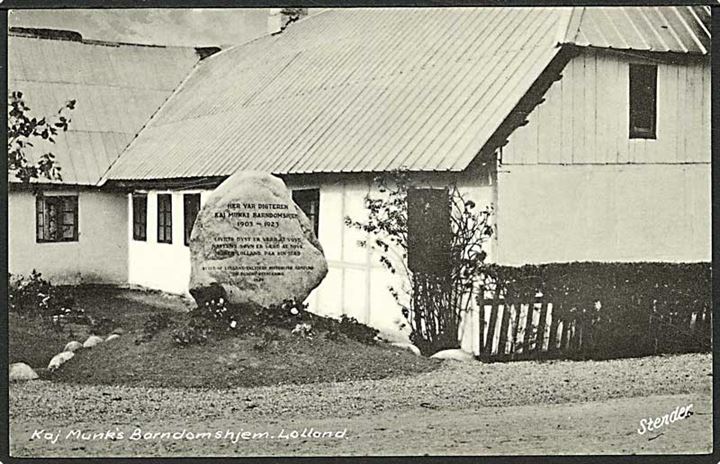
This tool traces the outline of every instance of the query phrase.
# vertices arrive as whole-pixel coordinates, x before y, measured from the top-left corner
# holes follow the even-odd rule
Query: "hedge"
[[[483,291],[479,292],[479,305],[498,304],[498,298],[506,306],[537,302],[552,303],[552,323],[550,334],[562,320],[564,327],[575,326],[578,332],[582,332],[581,340],[555,340],[560,347],[550,343],[547,356],[572,357],[601,359],[667,353],[707,351],[711,349],[711,292],[711,263],[618,263],[574,262],[513,267],[489,265],[485,271]]]

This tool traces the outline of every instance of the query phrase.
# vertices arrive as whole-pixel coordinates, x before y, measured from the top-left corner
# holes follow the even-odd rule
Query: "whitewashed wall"
[[[711,158],[710,143],[710,106],[711,102],[710,85],[711,79],[709,59],[701,60],[681,59],[676,63],[668,62],[668,56],[660,56],[664,61],[652,61],[624,52],[586,50],[567,64],[560,80],[554,83],[545,95],[545,102],[536,107],[528,117],[528,124],[514,131],[503,151],[502,159],[504,164],[544,164],[709,163]],[[629,63],[654,64],[658,65],[657,88],[657,139],[630,139],[628,135],[629,115]]]
[[[516,130],[503,150],[498,176],[498,234],[497,261],[503,264],[518,265],[529,263],[580,261],[709,261],[711,246],[710,111],[710,78],[709,61],[658,62],[658,94],[657,139],[630,139],[628,135],[628,63],[643,63],[643,59],[621,53],[589,51],[572,60],[563,72],[563,77],[548,90],[545,101],[529,115],[527,125]]]
[[[36,196],[30,191],[11,191],[8,196],[8,236],[9,272],[26,275],[30,274],[34,268],[54,283],[76,284],[81,283],[106,283],[125,284],[128,277],[127,242],[125,232],[127,228],[127,205],[123,194],[82,189],[45,191],[45,196],[58,195],[78,195],[78,216],[79,231],[78,242],[64,242],[36,243]]]
[[[132,222],[132,195],[128,195],[125,199],[127,206],[127,225],[125,229],[125,239],[129,244],[129,254],[128,283],[165,291],[172,293],[189,295],[188,288],[190,273],[190,258],[189,247],[184,244],[184,224],[183,195],[187,193],[201,193],[201,205],[205,203],[210,191],[188,190],[186,191],[154,191],[142,192],[147,194],[147,241],[138,241],[133,239]],[[172,244],[157,242],[157,197],[158,193],[171,193],[172,203]]]
[[[329,269],[327,277],[308,299],[310,309],[320,314],[336,316],[346,314],[381,330],[384,335],[394,339],[406,340],[410,329],[399,331],[399,323],[404,322],[400,308],[387,288],[391,285],[398,289],[402,287],[402,277],[390,273],[380,263],[378,253],[369,248],[360,247],[357,242],[369,238],[362,232],[344,225],[345,216],[363,222],[368,216],[363,202],[368,193],[375,197],[379,194],[372,186],[371,181],[358,176],[349,175],[332,182],[314,183],[303,180],[287,182],[290,189],[307,188],[320,188],[320,214],[319,239],[324,249]],[[460,175],[456,180],[460,192],[468,199],[475,201],[478,208],[494,205],[495,191],[494,174],[488,171],[482,173],[473,171]],[[471,314],[461,330],[463,346],[468,351],[477,350],[478,331],[477,314]],[[446,185],[452,179],[446,175],[437,173],[419,181],[423,185],[437,187]],[[488,259],[493,260],[495,240],[487,242]]]

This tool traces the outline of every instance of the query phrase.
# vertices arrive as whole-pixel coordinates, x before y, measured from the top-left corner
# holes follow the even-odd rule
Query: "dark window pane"
[[[78,241],[78,200],[77,196],[38,196],[36,199],[36,241],[41,242],[72,241]]]
[[[147,196],[143,194],[133,194],[132,198],[133,202],[133,240],[145,241],[147,238],[146,233],[147,211]]]
[[[185,194],[183,198],[184,200],[184,244],[187,246],[190,242],[190,238],[193,226],[200,209],[200,194]]]
[[[317,238],[319,231],[319,208],[320,196],[319,189],[305,189],[301,190],[296,190],[292,191],[292,196],[293,200],[302,210],[308,218],[311,223],[314,232]]]
[[[171,194],[158,194],[158,242],[163,243],[172,243],[172,209]]]
[[[449,194],[446,189],[431,189],[410,189],[407,194],[408,220],[407,232],[408,236],[408,266],[411,271],[416,272],[443,276],[449,273],[450,250],[452,234],[451,227]]]
[[[630,138],[656,138],[657,85],[657,66],[651,65],[645,65],[631,64],[629,70],[629,132]]]

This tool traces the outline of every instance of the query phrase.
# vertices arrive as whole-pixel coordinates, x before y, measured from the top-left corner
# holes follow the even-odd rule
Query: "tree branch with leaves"
[[[25,102],[23,93],[19,91],[11,91],[8,96],[8,172],[14,174],[16,178],[26,183],[42,177],[52,180],[62,180],[60,169],[55,159],[55,155],[51,152],[47,152],[33,160],[29,153],[37,141],[44,140],[50,143],[55,143],[55,137],[61,132],[66,132],[71,121],[67,114],[75,108],[76,100],[69,100],[53,116],[37,118],[31,115],[31,110]]]

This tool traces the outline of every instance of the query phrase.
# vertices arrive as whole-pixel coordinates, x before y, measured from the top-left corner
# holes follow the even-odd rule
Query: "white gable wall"
[[[514,131],[502,153],[502,163],[498,171],[498,263],[514,265],[533,263],[580,261],[666,261],[689,262],[710,260],[711,215],[710,172],[710,61],[684,60],[674,63],[648,60],[626,53],[589,50],[569,62],[561,80],[554,83],[545,96],[546,100],[529,115],[528,124]],[[629,92],[628,69],[630,63],[656,63],[658,67],[657,139],[630,139],[628,133]]]

